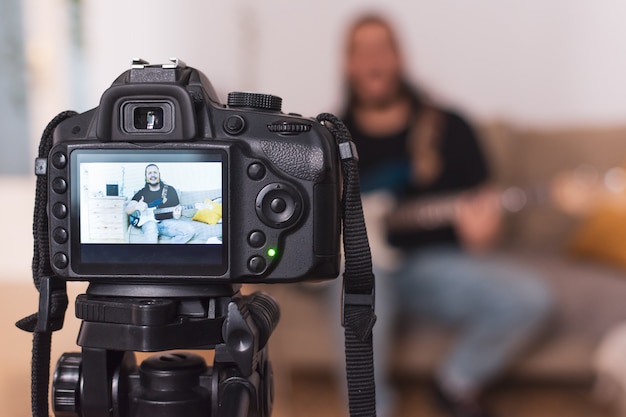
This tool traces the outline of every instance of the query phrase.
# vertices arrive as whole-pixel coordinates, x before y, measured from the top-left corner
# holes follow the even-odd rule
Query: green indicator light
[[[269,248],[267,251],[267,255],[270,257],[275,257],[277,252],[275,248]]]

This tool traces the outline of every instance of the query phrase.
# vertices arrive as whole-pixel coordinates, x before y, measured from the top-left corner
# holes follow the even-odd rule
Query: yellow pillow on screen
[[[222,204],[214,202],[209,199],[205,199],[203,205],[202,203],[203,208],[197,210],[197,211],[193,217],[192,220],[203,222],[208,224],[213,225],[217,224],[222,217]]]
[[[568,252],[575,257],[607,263],[626,269],[626,204],[624,200],[617,199],[608,204],[608,202],[597,207],[591,215],[579,226],[568,245]]]

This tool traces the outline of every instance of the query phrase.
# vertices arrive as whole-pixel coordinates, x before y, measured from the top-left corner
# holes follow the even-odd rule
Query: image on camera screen
[[[84,162],[79,165],[80,187],[80,227],[82,244],[205,244],[222,245],[222,164],[218,162],[155,162],[147,160],[143,162]]]
[[[77,238],[72,240],[72,261],[74,269],[80,273],[104,273],[108,271],[146,274],[147,265],[158,274],[195,275],[220,274],[227,268],[228,260],[227,177],[226,153],[216,150],[173,150],[82,149],[71,152],[71,224]]]

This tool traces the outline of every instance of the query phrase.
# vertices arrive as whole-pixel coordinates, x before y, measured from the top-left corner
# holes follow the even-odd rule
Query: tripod
[[[65,353],[60,359],[53,377],[52,396],[53,409],[57,417],[184,417],[270,417],[273,398],[272,370],[267,353],[267,342],[279,319],[279,307],[267,294],[256,293],[246,296],[241,295],[239,286],[227,285],[184,286],[180,285],[117,285],[92,283],[86,293],[76,298],[76,316],[83,321],[78,337],[82,353]],[[133,352],[154,352],[175,349],[215,349],[214,366],[208,367],[201,356],[190,353],[162,353],[149,357],[138,366]]]

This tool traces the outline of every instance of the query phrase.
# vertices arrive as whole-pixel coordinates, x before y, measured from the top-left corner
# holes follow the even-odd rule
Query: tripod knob
[[[80,417],[80,391],[81,369],[82,358],[80,353],[66,353],[61,356],[58,362],[53,378],[52,393],[52,406],[56,417]]]

